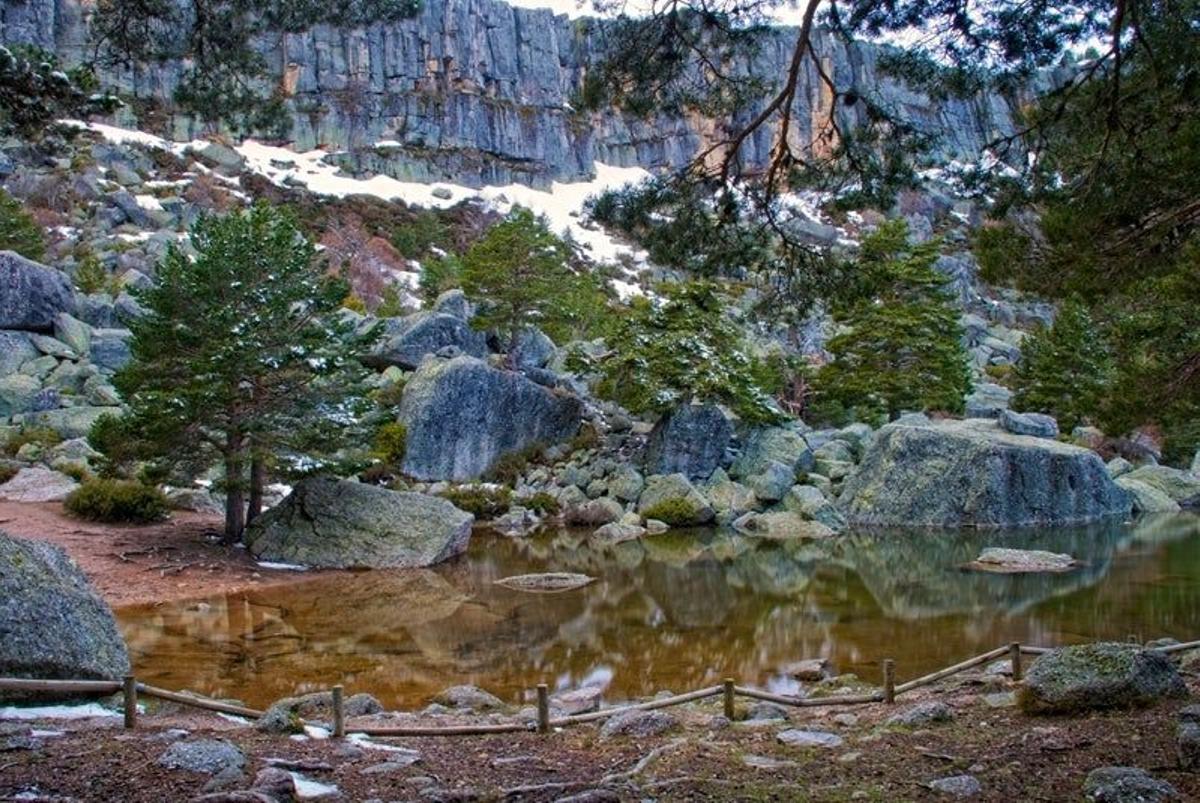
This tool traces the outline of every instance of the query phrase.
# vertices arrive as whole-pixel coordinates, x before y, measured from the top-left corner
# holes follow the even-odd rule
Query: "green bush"
[[[545,448],[543,444],[535,443],[521,450],[503,455],[494,462],[487,472],[487,477],[489,481],[511,486],[515,486],[531,463],[536,463],[542,459]]]
[[[454,255],[449,255],[444,257],[423,261],[420,273],[419,284],[422,297],[428,302],[433,302],[441,293],[461,286],[461,278],[463,267],[460,258]]]
[[[93,462],[101,476],[113,478],[130,476],[139,455],[140,442],[135,432],[130,431],[130,425],[122,417],[111,414],[105,414],[96,419],[89,430],[87,437],[88,444],[102,456]]]
[[[440,495],[460,509],[473,514],[478,519],[490,519],[505,514],[511,507],[511,491],[507,488],[487,488],[479,485],[452,487]]]
[[[544,491],[540,491],[531,495],[519,497],[516,504],[541,516],[557,516],[561,509],[559,502],[553,495]]]
[[[164,519],[168,511],[167,499],[159,489],[134,481],[107,479],[90,479],[68,495],[64,503],[65,509],[73,515],[91,521],[129,523],[148,523]]]
[[[387,384],[379,388],[372,393],[375,401],[380,407],[387,408],[397,407],[401,402],[407,379],[405,378]]]
[[[40,261],[45,255],[45,243],[41,228],[25,210],[20,202],[0,188],[0,250],[11,250],[31,260]]]
[[[1112,375],[1113,363],[1106,339],[1084,305],[1076,299],[1063,304],[1052,326],[1039,330],[1022,344],[1022,357],[1014,373],[1015,394],[1013,400],[1014,409],[1050,414],[1056,417],[1065,432],[1099,414]]]
[[[90,472],[85,464],[77,462],[69,462],[65,463],[59,463],[54,466],[55,469],[78,482],[84,482],[92,477]]]
[[[63,439],[60,433],[52,429],[44,427],[24,427],[14,436],[5,443],[4,452],[10,456],[15,456],[24,445],[33,443],[44,448],[51,447],[61,443]]]
[[[665,499],[645,510],[642,514],[645,519],[654,519],[672,526],[687,526],[692,524],[695,520],[697,512],[693,505],[687,500],[683,498],[670,498]]]
[[[399,467],[402,463],[406,453],[407,427],[401,422],[389,422],[379,427],[375,435],[373,446],[373,452],[386,466]]]
[[[93,253],[89,253],[81,258],[76,268],[74,276],[76,287],[85,294],[92,294],[101,292],[108,286],[110,277],[102,262]]]
[[[393,233],[391,239],[392,244],[403,257],[410,259],[423,259],[433,247],[446,247],[449,240],[449,232],[446,225],[442,222],[438,213],[431,210],[423,210],[418,212],[412,221],[401,225]]]

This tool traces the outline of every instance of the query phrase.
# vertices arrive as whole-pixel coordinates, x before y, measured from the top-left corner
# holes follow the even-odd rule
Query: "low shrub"
[[[516,504],[529,510],[540,516],[555,516],[560,513],[561,507],[557,499],[551,493],[540,491],[533,494],[517,498]]]
[[[164,494],[156,488],[135,481],[107,479],[89,479],[68,495],[64,502],[65,509],[73,515],[90,521],[128,523],[147,523],[162,520],[167,516],[168,503]]]
[[[407,429],[403,423],[397,422],[391,422],[381,425],[376,432],[373,444],[373,452],[384,464],[390,467],[399,467],[402,463],[406,453]]]
[[[6,483],[14,477],[19,471],[19,467],[7,464],[5,465],[0,465],[0,484]]]
[[[44,427],[24,427],[4,444],[4,452],[10,456],[15,456],[23,446],[30,443],[46,448],[60,444],[63,439],[60,433],[52,429]]]
[[[571,441],[569,445],[571,452],[581,451],[591,449],[597,447],[600,443],[600,435],[594,427],[585,425]]]
[[[544,444],[536,443],[521,450],[503,455],[495,461],[487,473],[487,480],[509,486],[515,486],[530,464],[539,462],[543,457],[545,449]]]
[[[391,408],[398,407],[402,400],[405,387],[407,382],[406,377],[389,383],[380,387],[374,391],[374,398],[377,405],[383,408]]]
[[[66,462],[64,463],[58,463],[53,467],[57,470],[78,482],[83,482],[91,478],[91,474],[88,468],[85,464],[78,462]]]
[[[688,500],[681,498],[670,498],[661,501],[644,511],[642,515],[646,519],[655,519],[672,526],[687,526],[692,524],[695,520],[697,512],[693,505]]]
[[[478,485],[452,487],[440,495],[462,510],[473,514],[478,519],[492,519],[504,514],[510,509],[512,496],[510,489],[502,487],[498,488],[490,488]]]

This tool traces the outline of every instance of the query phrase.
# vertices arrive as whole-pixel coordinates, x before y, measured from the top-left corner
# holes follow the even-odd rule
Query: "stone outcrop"
[[[473,330],[467,321],[453,315],[436,312],[420,312],[403,318],[390,319],[384,323],[384,333],[379,342],[365,361],[374,367],[383,368],[395,366],[408,370],[417,369],[427,355],[434,354],[447,347],[451,347],[464,354],[475,357],[484,357],[488,353],[485,333]]]
[[[245,541],[251,553],[262,560],[318,567],[345,568],[409,568],[433,565],[463,552],[469,542],[473,517],[443,499],[418,493],[400,492],[349,481],[315,478],[302,481],[284,501],[261,516],[246,530]]]
[[[1187,696],[1187,688],[1177,669],[1165,654],[1154,650],[1146,650],[1136,645],[1117,643],[1099,643],[1058,648],[1038,657],[1029,668],[1018,696],[1019,706],[1028,713],[1069,713],[1088,710],[1146,705],[1167,698]]]
[[[645,469],[648,474],[665,474],[682,473],[694,480],[709,478],[721,464],[732,437],[732,425],[715,404],[682,406],[662,417],[655,425],[648,438],[645,455]]]
[[[110,609],[97,595],[82,571],[61,549],[45,543],[13,538],[0,532],[0,676],[75,679],[118,679],[128,672],[130,666],[127,651]],[[4,693],[0,699],[14,699],[16,694]]]
[[[879,431],[855,474],[846,481],[839,503],[851,522],[866,525],[928,527],[1011,527],[1081,523],[1130,513],[1130,497],[1111,480],[1100,457],[1088,450],[1047,439],[1016,435],[1002,431],[995,422],[977,419],[914,425],[890,425]]]
[[[403,468],[405,473],[420,480],[470,480],[480,477],[502,456],[536,444],[549,445],[568,439],[578,433],[584,406],[577,397],[556,392],[536,384],[521,375],[492,368],[480,360],[464,356],[448,360],[427,360],[406,384],[398,418],[407,426],[407,447]]]
[[[74,294],[66,275],[58,271],[27,259],[12,251],[0,251],[0,329],[45,332],[53,331],[56,318],[62,313],[74,312],[75,307]]]
[[[1123,479],[1144,484],[1158,491],[1179,505],[1185,507],[1200,507],[1200,477],[1191,472],[1160,465],[1144,465],[1123,475]]]
[[[450,179],[471,185],[522,182],[546,186],[551,179],[576,180],[592,175],[593,163],[654,168],[682,166],[706,143],[710,121],[662,114],[643,119],[611,108],[590,113],[574,108],[584,77],[601,56],[603,22],[570,20],[547,9],[514,8],[496,0],[425,0],[416,18],[352,29],[324,25],[282,37],[264,36],[260,46],[269,65],[292,64],[284,81],[296,147],[307,150],[325,143],[333,150],[358,151],[346,161],[370,171],[423,181]],[[878,74],[883,47],[867,44],[848,46],[819,29],[814,47],[824,68],[838,86],[870,88],[878,92],[877,102],[910,115],[919,129],[941,133],[938,148],[948,155],[976,155],[981,147],[1012,126],[1010,104],[998,96],[934,101]],[[88,24],[96,6],[82,0],[29,0],[0,6],[0,42],[34,44],[55,51],[68,66],[90,57]],[[138,97],[170,101],[185,71],[180,63],[169,63],[155,68],[109,68],[101,77]],[[785,28],[766,36],[752,58],[730,66],[730,72],[758,76],[783,75],[791,58],[796,32]],[[792,115],[798,141],[810,139],[827,101],[815,63],[804,62]],[[749,166],[765,164],[776,134],[768,125],[751,136],[742,149]],[[204,122],[175,117],[175,137],[186,141],[202,134]],[[748,121],[762,110],[765,100],[746,102],[738,117]],[[867,104],[856,104],[841,111],[847,118],[863,118]],[[339,100],[352,90],[357,101],[352,107]]]

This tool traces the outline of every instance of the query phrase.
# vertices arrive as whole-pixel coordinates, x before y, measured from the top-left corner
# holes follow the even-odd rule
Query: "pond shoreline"
[[[177,510],[167,521],[148,525],[123,525],[89,522],[73,518],[64,513],[61,503],[27,503],[0,501],[0,529],[15,537],[49,543],[63,548],[85,573],[106,603],[113,608],[178,601],[289,584],[302,580],[349,574],[340,570],[309,570],[302,572],[261,567],[245,549],[225,546],[219,540],[221,520],[216,516]]]

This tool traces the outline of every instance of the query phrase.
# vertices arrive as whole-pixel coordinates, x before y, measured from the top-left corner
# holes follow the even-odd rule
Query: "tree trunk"
[[[521,330],[520,326],[514,326],[510,329],[508,349],[505,358],[505,364],[508,369],[512,371],[517,371],[517,351],[519,343]]]
[[[265,462],[260,452],[256,451],[251,456],[249,503],[246,519],[247,525],[254,521],[263,511],[266,479],[266,469]]]
[[[245,489],[243,480],[244,456],[244,445],[240,436],[231,435],[228,439],[225,455],[225,489],[226,493],[225,524],[223,538],[223,543],[230,545],[239,543],[245,528],[246,518]]]

